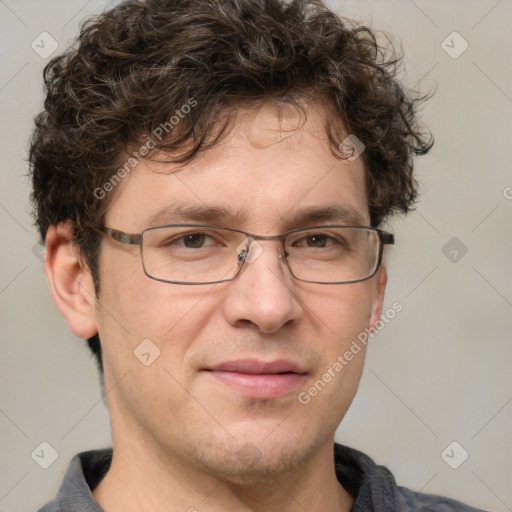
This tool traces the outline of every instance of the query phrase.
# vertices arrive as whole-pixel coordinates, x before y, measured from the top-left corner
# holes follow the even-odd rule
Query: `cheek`
[[[317,339],[317,349],[321,356],[321,362],[305,387],[297,397],[300,411],[309,418],[315,417],[322,418],[322,428],[332,433],[338,426],[349,407],[357,391],[365,360],[366,348],[365,329],[368,329],[374,288],[370,282],[357,283],[323,288],[322,295],[316,294],[314,305],[311,304],[312,339]]]
[[[316,297],[311,307],[313,314],[323,326],[323,331],[331,334],[330,339],[334,340],[332,348],[340,350],[348,343],[367,328],[370,321],[372,308],[375,297],[375,292],[372,280],[359,283],[327,286]]]
[[[333,400],[343,405],[355,393],[363,368],[368,338],[368,330],[374,296],[372,282],[366,282],[343,285],[337,291],[334,286],[319,297],[312,316],[317,315],[317,321],[325,334],[323,338],[321,365],[317,377],[329,382],[330,391],[326,395],[334,394]],[[318,339],[318,327],[312,326],[316,333],[315,338]]]
[[[137,418],[138,424],[149,426],[155,418],[169,429],[172,416],[161,412],[169,411],[179,403],[185,403],[189,398],[182,386],[187,377],[182,362],[186,353],[204,326],[204,307],[199,300],[201,296],[190,287],[161,283],[149,278],[126,257],[118,259],[116,264],[106,263],[102,270],[102,285],[98,307],[98,330],[102,346],[105,375],[105,388],[114,390],[109,396],[109,405],[114,415]]]
[[[211,315],[211,311],[205,310],[209,301],[205,299],[210,287],[200,288],[159,282],[146,276],[143,270],[139,254],[108,254],[103,259],[101,269],[101,286],[100,299],[97,306],[97,324],[105,358],[109,359],[116,368],[117,375],[134,364],[134,353],[142,342],[148,339],[157,347],[164,359],[177,369],[187,350],[203,329]]]

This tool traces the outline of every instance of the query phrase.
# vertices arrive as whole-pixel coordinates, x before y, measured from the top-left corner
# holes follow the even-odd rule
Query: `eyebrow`
[[[170,205],[158,210],[149,216],[144,223],[146,227],[183,222],[194,222],[221,225],[227,227],[236,227],[244,223],[250,216],[252,212],[223,205],[198,205],[178,203],[179,204]],[[290,210],[282,219],[287,229],[299,226],[326,223],[341,223],[345,225],[363,225],[367,223],[362,214],[350,206],[339,204],[319,205]]]

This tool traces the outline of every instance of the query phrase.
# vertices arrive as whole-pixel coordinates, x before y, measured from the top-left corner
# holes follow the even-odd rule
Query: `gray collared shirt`
[[[415,511],[444,512],[486,512],[481,509],[474,508],[455,500],[430,494],[418,493],[397,485],[393,476],[387,468],[375,464],[371,458],[361,452],[335,443],[335,467],[337,478],[346,490],[354,496],[355,500],[350,512],[410,512]],[[108,470],[112,457],[112,449],[87,451],[76,455],[70,463],[58,493],[54,499],[37,512],[103,512],[91,492],[101,480]]]

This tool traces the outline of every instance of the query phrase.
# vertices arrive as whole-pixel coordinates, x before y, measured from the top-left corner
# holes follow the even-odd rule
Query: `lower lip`
[[[292,373],[274,374],[250,374],[244,373],[212,370],[208,372],[212,376],[225,384],[236,389],[246,396],[261,399],[270,399],[279,397],[285,395],[298,387],[303,383],[306,376],[303,374]]]

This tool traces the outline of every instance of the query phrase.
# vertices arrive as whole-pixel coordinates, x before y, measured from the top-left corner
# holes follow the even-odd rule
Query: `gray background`
[[[373,0],[345,2],[338,0],[329,4],[343,15],[363,20],[400,38],[406,55],[407,82],[424,90],[438,89],[423,115],[437,139],[433,152],[416,163],[423,194],[417,211],[406,218],[396,218],[390,223],[398,244],[388,252],[389,284],[385,307],[399,301],[404,309],[372,341],[358,396],[337,433],[338,441],[362,450],[392,470],[400,484],[422,491],[448,495],[492,511],[512,510],[512,343],[512,280],[510,268],[512,247],[512,176],[509,154],[512,130],[512,0]],[[0,0],[0,29],[2,64],[0,72],[1,146],[0,228],[2,237],[0,291],[2,336],[0,416],[0,511],[32,511],[53,496],[70,459],[77,451],[110,445],[108,415],[101,398],[96,368],[82,341],[74,337],[52,303],[39,258],[33,249],[37,239],[30,215],[25,156],[33,116],[41,109],[43,60],[30,45],[45,30],[64,48],[76,33],[79,21],[88,14],[99,10],[107,2],[92,0]],[[45,440],[58,452],[58,457],[48,469],[42,469],[30,455]],[[456,465],[465,449],[470,457],[455,470],[440,455],[453,440],[460,444],[445,459]],[[455,59],[464,42],[450,33],[457,31],[470,46]],[[456,245],[445,246],[454,236]]]

